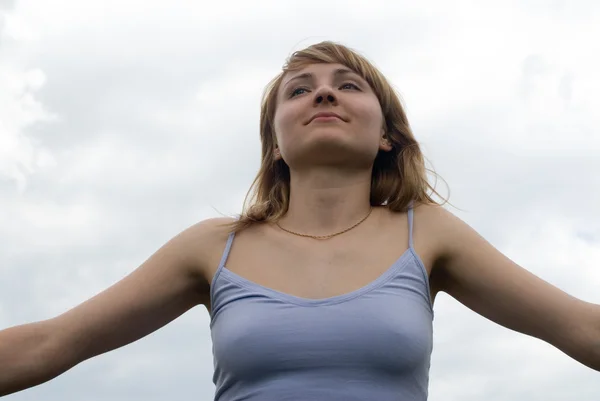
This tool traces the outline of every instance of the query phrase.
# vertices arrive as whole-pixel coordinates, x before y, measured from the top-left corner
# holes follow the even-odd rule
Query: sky
[[[411,125],[429,163],[448,184],[452,211],[518,264],[579,299],[600,304],[600,74],[600,3],[594,0],[431,1],[420,3],[412,1],[182,1],[126,0],[80,1],[0,0],[0,328],[51,318],[97,294],[132,271],[172,236],[202,219],[237,214],[260,163],[258,123],[261,91],[293,51],[326,39],[342,43],[364,54],[387,76],[402,97]],[[499,327],[442,293],[436,299],[430,401],[501,401],[597,401],[600,396],[600,375],[542,341]],[[5,397],[6,401],[211,400],[213,367],[208,312],[198,306],[162,329],[133,344],[85,362],[46,384]],[[437,189],[449,194],[441,181]]]

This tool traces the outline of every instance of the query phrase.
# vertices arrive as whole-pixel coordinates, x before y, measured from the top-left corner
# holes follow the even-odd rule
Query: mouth
[[[338,120],[345,121],[342,117],[335,113],[331,112],[319,112],[312,116],[308,122],[306,123],[308,124],[314,121],[333,121]]]

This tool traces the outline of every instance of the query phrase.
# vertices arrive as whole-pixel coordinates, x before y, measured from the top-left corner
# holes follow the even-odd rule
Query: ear
[[[390,141],[387,137],[386,135],[383,135],[380,140],[379,149],[383,151],[387,152],[391,151],[393,147]]]
[[[282,159],[281,153],[276,144],[273,153],[274,160],[277,161]]]

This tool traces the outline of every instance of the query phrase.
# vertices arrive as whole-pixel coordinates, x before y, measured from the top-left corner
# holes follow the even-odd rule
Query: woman
[[[281,73],[267,88],[261,112],[262,165],[254,185],[255,196],[239,219],[211,219],[192,226],[168,242],[128,277],[86,302],[53,319],[10,328],[0,333],[0,396],[48,381],[83,361],[132,342],[160,328],[200,303],[210,311],[215,367],[216,400],[426,400],[432,341],[433,302],[439,290],[446,292],[476,312],[508,328],[542,339],[589,367],[600,371],[600,307],[572,297],[511,262],[466,225],[435,202],[426,178],[423,157],[397,96],[380,72],[361,56],[341,45],[325,41],[293,54]]]

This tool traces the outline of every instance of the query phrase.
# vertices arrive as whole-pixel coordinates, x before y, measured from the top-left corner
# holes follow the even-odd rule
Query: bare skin
[[[383,207],[378,207],[367,220],[356,228],[342,235],[325,240],[297,237],[283,231],[276,226],[266,224],[253,226],[237,235],[226,263],[226,268],[251,281],[274,290],[303,298],[318,299],[327,298],[351,292],[366,285],[384,273],[408,248],[408,222],[406,213],[394,213]],[[415,214],[415,223],[413,234],[415,248],[422,259],[428,274],[431,274],[436,256],[432,241],[427,240],[427,228],[422,222],[416,223],[425,208],[420,208]],[[217,268],[218,262],[206,274],[207,279],[211,280]],[[439,289],[433,281],[430,286],[433,299]]]

